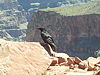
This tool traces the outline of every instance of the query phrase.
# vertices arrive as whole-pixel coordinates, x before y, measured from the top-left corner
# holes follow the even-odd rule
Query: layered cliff
[[[50,32],[54,39],[58,48],[58,51],[61,52],[67,52],[72,55],[77,56],[85,57],[90,56],[95,56],[95,51],[99,51],[100,45],[100,16],[99,14],[91,14],[75,16],[63,16],[58,13],[53,12],[51,11],[47,12],[41,11],[39,11],[35,13],[34,14],[31,21],[29,22],[26,36],[27,41],[41,41],[40,35],[38,30],[35,28],[40,27],[44,27]]]
[[[0,33],[3,33],[1,34],[0,34],[0,38],[6,39],[8,40],[21,41],[25,39],[23,39],[24,37],[26,29],[25,31],[26,28],[27,30],[27,21],[26,16],[27,18],[27,12],[23,9],[21,5],[20,6],[17,0],[1,0],[3,1],[0,0]]]

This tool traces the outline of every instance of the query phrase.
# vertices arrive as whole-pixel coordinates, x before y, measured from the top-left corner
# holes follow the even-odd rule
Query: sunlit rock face
[[[27,41],[42,41],[40,35],[39,31],[35,28],[40,27],[45,27],[53,37],[54,41],[55,41],[58,48],[58,52],[66,52],[70,54],[70,55],[83,57],[85,54],[85,58],[87,58],[89,56],[96,56],[96,54],[94,52],[99,50],[100,46],[100,24],[99,26],[100,22],[100,15],[98,14],[91,14],[75,16],[63,16],[58,13],[52,12],[53,11],[47,12],[37,11],[39,12],[34,13],[34,14],[31,21],[29,22],[26,36]]]
[[[44,47],[47,47],[47,45],[43,45],[38,42],[14,42],[2,40],[0,38],[0,75],[40,75],[45,72],[51,63],[51,61],[50,57],[48,53]]]

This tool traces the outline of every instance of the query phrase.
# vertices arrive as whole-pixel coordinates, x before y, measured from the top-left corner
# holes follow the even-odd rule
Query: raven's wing
[[[47,40],[47,42],[51,47],[53,51],[56,51],[57,48],[52,38],[49,37]]]
[[[54,43],[54,42],[51,35],[47,32],[42,32],[41,35],[44,41],[45,42],[49,44]]]
[[[52,37],[48,37],[47,40],[48,44],[50,44],[54,43],[54,39],[53,41]]]
[[[53,37],[47,32],[43,32],[41,33],[44,38],[52,37],[51,38]]]
[[[49,44],[54,52],[55,50],[56,52],[56,48],[57,48],[51,35],[47,32],[42,32],[41,35],[44,42]]]

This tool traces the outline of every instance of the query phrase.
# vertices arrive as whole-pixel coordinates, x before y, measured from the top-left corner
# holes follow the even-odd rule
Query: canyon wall
[[[74,16],[65,16],[61,15],[58,13],[56,13],[52,11],[47,12],[41,11],[37,11],[39,12],[34,13],[32,17],[32,20],[29,22],[26,36],[27,41],[38,41],[42,42],[42,40],[40,36],[40,34],[38,30],[35,28],[41,27],[45,27],[51,35],[52,35],[55,42],[58,48],[58,52],[67,52],[72,55],[75,56],[84,56],[85,58],[84,54],[85,54],[87,58],[87,56],[96,56],[96,51],[99,51],[100,47],[100,15],[98,14],[90,14]]]

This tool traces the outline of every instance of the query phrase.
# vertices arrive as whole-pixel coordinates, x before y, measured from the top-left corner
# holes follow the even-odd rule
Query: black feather
[[[38,28],[41,32],[41,36],[44,42],[50,45],[53,51],[56,51],[57,48],[52,37],[47,31],[45,28]]]

